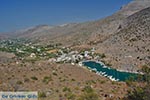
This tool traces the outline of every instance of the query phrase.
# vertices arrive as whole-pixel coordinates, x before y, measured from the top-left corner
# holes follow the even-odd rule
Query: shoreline
[[[84,67],[83,62],[86,62],[93,61],[102,65],[106,67],[103,68],[107,68],[110,69],[110,68],[104,65],[104,63],[97,61],[91,60],[87,60],[85,61],[79,62],[79,65],[80,67],[82,62],[82,67],[88,69],[90,72],[95,71],[96,74],[100,76],[105,77],[111,80],[112,81],[119,81],[119,79],[116,79],[112,77],[114,76],[110,76],[106,74],[106,72],[99,71],[98,72],[96,68],[93,68],[93,69],[87,66],[85,66]]]
[[[129,73],[133,74],[131,73],[135,74],[139,74],[143,75],[145,73],[135,71],[131,71],[118,69],[113,68],[106,66],[103,62],[99,61],[91,60],[85,60],[78,62],[80,63],[79,66],[80,66],[84,66],[83,63],[84,62],[91,62],[89,61],[95,62],[101,65],[106,68],[110,69],[114,69],[120,72],[125,72]],[[82,65],[81,64],[82,62]],[[85,66],[85,67],[86,67],[87,66]]]

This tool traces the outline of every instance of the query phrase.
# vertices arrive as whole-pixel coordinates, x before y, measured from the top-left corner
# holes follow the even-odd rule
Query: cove
[[[112,80],[113,81],[125,81],[131,78],[131,77],[135,79],[137,78],[139,74],[127,72],[119,71],[115,69],[107,67],[102,63],[101,63],[94,61],[83,61],[82,64],[92,70],[93,70],[98,74],[106,77]]]

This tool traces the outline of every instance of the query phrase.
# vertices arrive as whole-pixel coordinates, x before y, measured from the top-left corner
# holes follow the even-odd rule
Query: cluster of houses
[[[79,52],[77,51],[71,51],[67,53],[64,53],[61,51],[62,54],[58,57],[56,58],[51,58],[50,57],[49,62],[64,63],[71,63],[73,65],[76,63],[78,63],[84,60],[98,59],[97,58],[99,57],[94,55],[95,49],[94,48],[88,51]]]

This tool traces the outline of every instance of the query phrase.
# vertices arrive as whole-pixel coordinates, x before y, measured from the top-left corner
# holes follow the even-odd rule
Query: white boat
[[[97,71],[97,69],[95,68],[91,69],[94,71]]]
[[[79,62],[79,66],[83,66],[82,62]]]
[[[114,78],[110,79],[113,81],[118,81]]]
[[[102,76],[103,75],[107,72],[102,72]]]
[[[104,74],[105,77],[107,77],[107,74]]]
[[[112,76],[108,76],[109,79],[112,79]]]
[[[101,75],[101,73],[100,72],[96,72],[97,75]]]

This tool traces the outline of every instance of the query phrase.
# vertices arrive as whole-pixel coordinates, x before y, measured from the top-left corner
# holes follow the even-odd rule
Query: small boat
[[[105,77],[107,77],[107,74],[104,74]]]

